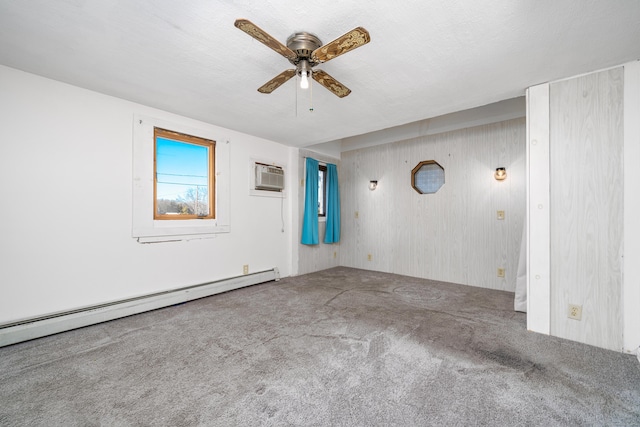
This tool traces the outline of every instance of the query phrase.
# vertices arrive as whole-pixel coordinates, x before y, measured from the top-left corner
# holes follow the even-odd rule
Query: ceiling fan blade
[[[350,94],[352,91],[325,72],[321,70],[313,70],[312,77],[320,84],[340,98],[342,98]]]
[[[314,50],[311,55],[312,60],[318,63],[323,63],[366,44],[370,41],[370,36],[367,30],[362,27],[358,27],[341,36],[335,40],[328,43]]]
[[[297,56],[296,53],[281,43],[266,32],[248,20],[244,19],[237,19],[234,24],[234,26],[243,31],[252,37],[283,56],[290,60],[294,60]]]
[[[272,92],[294,76],[296,73],[296,69],[290,69],[284,71],[259,88],[258,91],[262,93],[268,94]]]

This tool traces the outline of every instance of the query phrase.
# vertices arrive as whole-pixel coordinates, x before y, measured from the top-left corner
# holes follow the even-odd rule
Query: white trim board
[[[640,161],[640,62],[636,61],[624,65],[624,191],[624,206],[623,210],[624,232],[624,255],[622,300],[623,308],[623,351],[628,352],[634,352],[640,345],[640,224],[638,220],[640,216],[640,195],[636,185],[640,182],[640,169],[638,165]]]
[[[532,331],[549,335],[550,331],[550,220],[550,166],[549,117],[549,84],[543,84],[527,89],[527,141],[526,150],[527,166],[526,170],[527,182],[527,232],[528,240],[527,263],[527,328]]]

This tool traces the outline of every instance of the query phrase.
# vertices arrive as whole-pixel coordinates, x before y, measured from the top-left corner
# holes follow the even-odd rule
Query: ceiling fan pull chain
[[[313,104],[313,83],[311,78],[310,81],[310,88],[309,86],[310,94],[310,106],[309,111],[312,112],[314,111]]]

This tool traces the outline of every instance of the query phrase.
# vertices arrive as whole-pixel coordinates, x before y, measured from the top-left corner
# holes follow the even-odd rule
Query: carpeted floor
[[[640,426],[640,364],[635,357],[525,331],[525,314],[512,312],[513,294],[383,273],[337,268],[251,287],[160,310],[10,346],[0,349],[0,426],[196,426],[229,426],[278,425],[323,426],[590,425]]]

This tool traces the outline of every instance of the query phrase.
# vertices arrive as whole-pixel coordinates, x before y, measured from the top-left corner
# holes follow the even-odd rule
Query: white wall
[[[497,123],[354,150],[342,153],[340,170],[342,210],[342,237],[340,256],[341,265],[490,288],[514,291],[518,259],[524,224],[525,202],[524,158],[525,154],[525,120],[521,118]],[[411,186],[411,170],[422,160],[436,160],[445,170],[445,184],[436,194],[420,195]],[[494,180],[493,173],[497,167],[507,167],[508,178],[501,182]],[[369,180],[378,180],[378,187],[374,192],[368,189]],[[496,277],[499,266],[506,269],[506,278]],[[505,220],[497,220],[497,210],[505,210]]]
[[[282,206],[279,198],[249,196],[249,158],[262,158],[286,165],[290,159],[290,149],[284,145],[224,129],[112,97],[103,95],[5,67],[0,67],[0,190],[0,323],[241,275],[245,263],[253,272],[278,267],[283,277],[291,274],[291,206],[297,206],[297,195],[290,191]],[[231,233],[218,234],[217,238],[168,243],[141,244],[131,237],[132,217],[132,146],[134,113],[189,126],[208,129],[221,140],[229,140],[231,145]],[[288,187],[295,183],[292,173]]]

